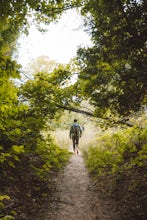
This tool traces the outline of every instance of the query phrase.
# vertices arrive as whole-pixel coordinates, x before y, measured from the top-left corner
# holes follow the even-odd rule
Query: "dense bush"
[[[144,167],[146,163],[147,159],[147,129],[140,129],[136,127],[132,127],[134,128],[129,128],[125,130],[121,130],[121,131],[112,135],[113,134],[108,134],[98,138],[97,142],[97,146],[94,146],[90,147],[88,152],[86,161],[90,171],[98,176],[100,175],[104,175],[107,173],[124,172],[125,169],[130,169],[136,166]]]
[[[1,181],[0,185],[1,187],[0,206],[2,210],[2,214],[0,216],[3,219],[7,219],[7,216],[11,217],[11,219],[27,219],[28,215],[32,215],[39,206],[41,206],[41,202],[43,199],[44,195],[51,196],[51,191],[50,193],[52,187],[51,182],[53,172],[55,172],[60,168],[68,161],[69,155],[67,149],[62,149],[56,145],[50,136],[46,138],[42,137],[36,143],[36,148],[24,150],[23,146],[12,146],[11,151],[7,152],[1,154],[5,156],[5,160],[1,160],[2,167],[2,171],[0,175]],[[14,151],[14,155],[12,154],[12,150]],[[7,157],[4,155],[8,155]]]
[[[28,211],[28,204],[33,210],[34,204],[33,199],[38,202],[43,192],[48,186],[49,182],[47,181],[52,171],[56,170],[64,164],[68,159],[68,154],[67,150],[61,148],[56,145],[50,135],[45,135],[46,129],[49,133],[49,127],[46,128],[46,123],[49,119],[54,118],[57,111],[57,109],[50,108],[44,113],[42,112],[43,104],[38,105],[38,97],[34,97],[34,102],[32,103],[24,97],[25,100],[22,100],[22,90],[16,87],[12,80],[2,74],[0,77],[0,102],[1,100],[0,109],[0,169],[1,167],[0,177],[1,181],[0,186],[1,189],[0,194],[0,208],[2,208],[2,213],[0,218],[7,219],[27,219],[27,217],[20,216],[23,212],[24,216]],[[38,95],[40,93],[38,87]],[[28,91],[28,95],[32,95]]]
[[[85,154],[86,163],[91,173],[96,180],[98,187],[101,192],[102,196],[110,196],[116,201],[117,207],[121,213],[121,220],[137,220],[146,219],[147,216],[146,209],[147,200],[146,195],[147,192],[146,187],[146,182],[147,174],[146,170],[147,160],[147,129],[143,129],[135,127],[132,127],[118,132],[113,134],[108,134],[100,137],[97,141],[97,145],[90,147],[88,151]]]

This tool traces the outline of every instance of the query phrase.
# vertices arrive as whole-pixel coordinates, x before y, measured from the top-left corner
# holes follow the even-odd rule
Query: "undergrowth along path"
[[[114,205],[109,201],[104,201],[100,198],[98,194],[94,192],[93,184],[90,178],[82,157],[82,155],[72,155],[69,162],[65,168],[63,172],[61,172],[56,181],[56,191],[54,195],[52,206],[53,210],[46,212],[45,217],[44,215],[44,220],[101,220],[117,220],[119,219],[115,211]]]

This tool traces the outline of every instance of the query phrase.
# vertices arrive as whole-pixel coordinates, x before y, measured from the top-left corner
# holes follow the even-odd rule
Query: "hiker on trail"
[[[77,119],[74,119],[74,122],[71,126],[69,135],[73,142],[73,147],[74,153],[77,153],[78,155],[78,149],[79,139],[82,135],[82,131],[81,126],[77,123]]]

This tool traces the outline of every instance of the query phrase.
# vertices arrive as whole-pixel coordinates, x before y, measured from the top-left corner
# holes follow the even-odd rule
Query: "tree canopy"
[[[79,83],[81,88],[81,92],[86,98],[90,100],[91,104],[95,106],[95,114],[98,116],[114,115],[118,114],[124,116],[139,110],[141,106],[146,104],[147,86],[147,71],[146,40],[146,5],[145,1],[127,0],[118,1],[116,0],[111,1],[101,0],[96,1],[94,0],[86,1],[81,11],[85,17],[85,23],[88,27],[88,31],[91,35],[93,44],[92,48],[79,48],[77,57],[79,68]]]
[[[93,44],[92,48],[80,48],[77,53],[78,81],[73,88],[74,89],[78,90],[80,101],[81,98],[90,100],[90,102],[95,108],[95,116],[101,117],[105,117],[119,114],[120,115],[124,116],[139,110],[141,106],[146,104],[146,90],[147,86],[146,73],[146,10],[145,12],[146,5],[145,1],[127,0],[118,1],[114,0],[110,2],[103,0],[88,0],[83,2],[79,0],[75,1],[47,1],[2,1],[0,12],[1,20],[1,33],[0,44],[1,48],[0,52],[1,72],[2,77],[6,76],[11,77],[19,77],[19,70],[20,66],[12,59],[12,54],[15,47],[15,43],[21,31],[27,31],[29,27],[30,18],[41,27],[41,23],[48,23],[59,18],[63,11],[75,7],[79,8],[85,19],[85,26],[91,37]]]

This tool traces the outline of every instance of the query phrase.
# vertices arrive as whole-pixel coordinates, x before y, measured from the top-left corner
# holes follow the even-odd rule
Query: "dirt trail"
[[[44,220],[101,220],[113,220],[120,219],[116,215],[115,211],[111,211],[113,210],[111,203],[106,203],[99,198],[99,194],[98,196],[93,190],[92,184],[90,179],[88,175],[87,169],[85,167],[83,159],[81,155],[73,155],[70,160],[68,164],[65,168],[63,173],[60,174],[57,180],[56,192],[55,193],[52,205],[53,209],[52,212],[46,212],[45,216],[42,216]],[[40,220],[41,218],[37,219]]]

